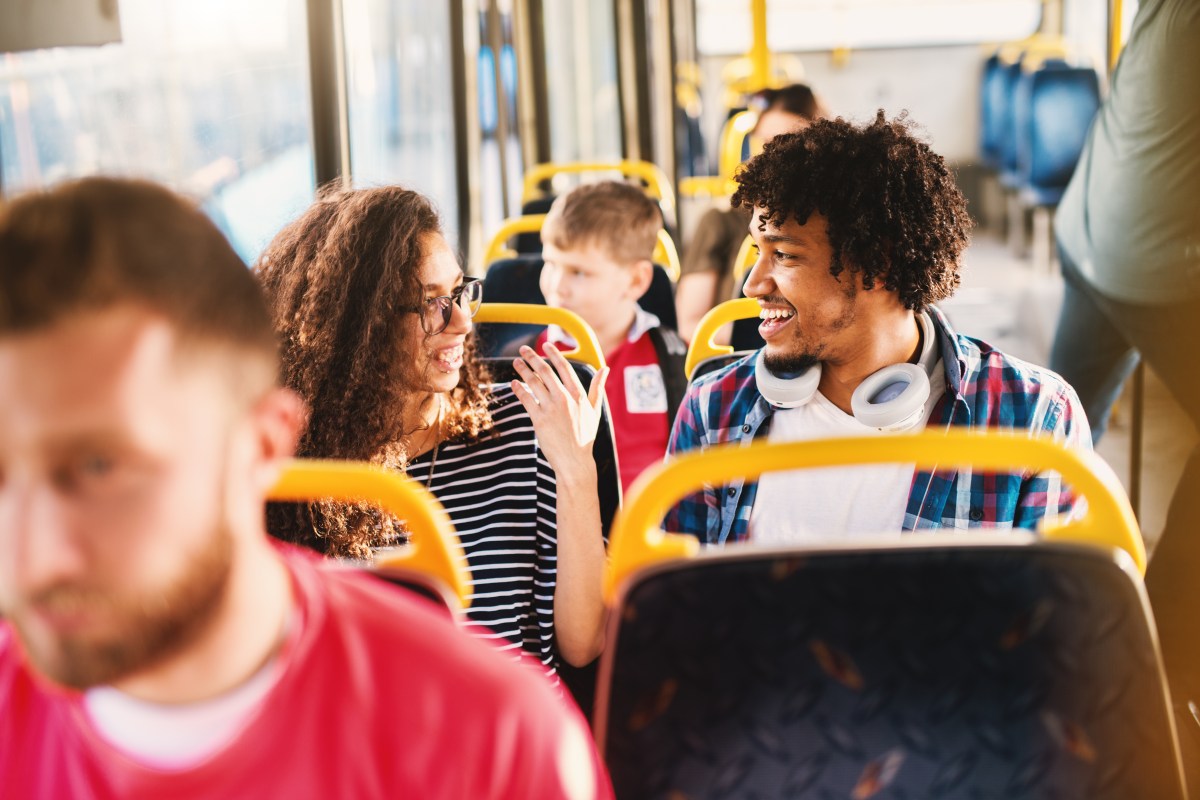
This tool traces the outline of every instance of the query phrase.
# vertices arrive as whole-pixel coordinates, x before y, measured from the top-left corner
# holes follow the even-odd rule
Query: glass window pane
[[[0,61],[0,165],[6,194],[43,186],[68,178],[101,173],[155,179],[198,198],[247,261],[253,260],[278,229],[312,201],[313,180],[305,5],[278,0],[121,0],[123,43],[96,48],[56,49],[4,55]]]
[[[771,0],[768,15],[768,43],[774,52],[791,52],[851,48],[903,47],[1004,41],[1028,36],[1036,29],[1041,17],[1042,0],[916,0],[902,3],[891,0]],[[698,46],[705,55],[741,55],[748,51],[751,39],[748,3],[728,0],[697,0]]]
[[[543,4],[545,43],[552,157],[553,161],[598,160],[617,160],[621,158],[621,122],[617,76],[617,53],[613,2],[598,2],[594,0],[562,0]]]
[[[458,214],[456,188],[454,112],[450,4],[425,0],[343,0],[349,99],[351,168],[355,185],[399,184],[425,193],[437,204],[448,238],[453,244],[457,239]]]

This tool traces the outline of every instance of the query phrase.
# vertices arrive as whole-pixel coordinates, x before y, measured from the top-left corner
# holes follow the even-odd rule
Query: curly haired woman
[[[441,232],[437,212],[422,195],[396,186],[328,193],[274,239],[256,268],[268,296],[283,351],[283,379],[309,406],[309,421],[298,452],[305,457],[366,460],[406,472],[429,487],[446,508],[460,536],[472,575],[471,618],[507,649],[526,651],[552,672],[559,657],[580,666],[599,654],[603,637],[602,574],[604,559],[595,467],[591,452],[607,370],[597,375],[588,394],[558,350],[548,347],[546,360],[526,347],[514,364],[521,380],[494,387],[474,351],[471,320],[481,301],[481,283],[466,278]],[[272,508],[271,533],[335,556],[365,557],[376,547],[398,543],[403,535],[396,522],[360,506],[327,503]]]

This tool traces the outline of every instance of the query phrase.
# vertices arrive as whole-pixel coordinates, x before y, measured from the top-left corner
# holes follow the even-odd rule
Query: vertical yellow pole
[[[1123,44],[1123,0],[1112,0],[1110,8],[1110,36],[1109,69],[1110,74],[1115,69]]]
[[[767,41],[767,5],[766,0],[750,0],[750,6],[752,25],[752,41],[749,56],[751,64],[751,91],[757,91],[769,87],[771,80],[770,57]]]

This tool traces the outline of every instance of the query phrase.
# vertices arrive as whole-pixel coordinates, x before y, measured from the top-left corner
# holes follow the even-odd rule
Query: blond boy
[[[686,384],[682,371],[686,346],[672,330],[662,327],[659,318],[640,307],[638,301],[650,286],[654,272],[652,257],[663,219],[658,205],[635,185],[611,181],[582,185],[556,199],[542,228],[544,265],[539,284],[548,305],[567,309],[580,315],[595,331],[611,371],[607,392],[615,434],[623,490],[649,465],[664,458],[671,423]],[[546,341],[565,348],[574,344],[554,326],[538,337],[535,347],[539,352]]]

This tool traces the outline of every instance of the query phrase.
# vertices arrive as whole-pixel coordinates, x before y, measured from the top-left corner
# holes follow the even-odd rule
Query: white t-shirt
[[[913,464],[882,464],[769,472],[761,476],[750,520],[750,539],[753,543],[776,546],[824,542],[861,534],[897,533],[901,531],[914,472]],[[767,441],[778,443],[847,436],[882,436],[894,434],[863,424],[817,392],[810,401],[796,408],[775,410]],[[926,421],[945,389],[944,371],[940,359],[932,371],[930,393],[924,412]]]
[[[163,770],[184,770],[198,765],[230,742],[258,709],[279,676],[278,657],[273,657],[241,685],[214,699],[188,704],[168,705],[142,701],[109,686],[95,687],[84,692],[83,701],[88,717],[102,737],[143,766]]]

